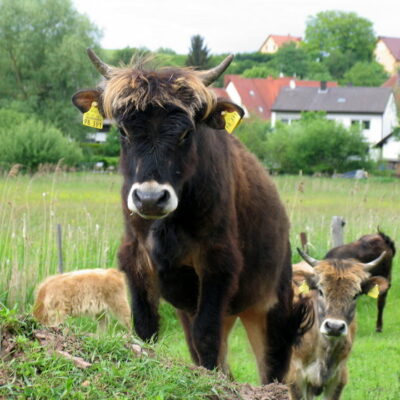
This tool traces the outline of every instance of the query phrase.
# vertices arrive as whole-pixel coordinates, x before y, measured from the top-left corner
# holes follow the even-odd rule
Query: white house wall
[[[232,102],[242,107],[245,113],[244,117],[248,118],[250,115],[246,107],[243,105],[241,97],[235,86],[233,82],[229,82],[229,83],[225,89],[228,95]]]
[[[397,123],[396,107],[392,95],[385,112],[383,115],[353,114],[327,114],[328,119],[337,121],[347,128],[351,126],[353,120],[360,121],[370,121],[370,129],[364,129],[363,134],[367,141],[372,145],[376,144],[389,134],[390,134]],[[392,139],[383,148],[382,157],[386,160],[395,160],[399,159],[400,151],[400,142]],[[300,114],[295,112],[273,112],[271,120],[272,127],[275,127],[276,122],[284,120],[289,124],[294,120],[300,119]],[[370,152],[374,156],[378,156],[379,152]]]

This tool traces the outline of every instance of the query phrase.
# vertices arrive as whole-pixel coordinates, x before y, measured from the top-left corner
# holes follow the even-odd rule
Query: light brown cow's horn
[[[100,73],[102,75],[107,79],[109,79],[111,75],[112,71],[113,68],[108,65],[101,60],[95,53],[92,49],[88,48],[87,53],[90,59],[96,68]]]
[[[299,248],[297,248],[297,250],[300,255],[310,266],[315,267],[320,261],[316,259],[315,259],[308,255]]]
[[[383,251],[381,255],[379,257],[372,261],[368,263],[364,263],[363,265],[366,272],[370,272],[374,267],[380,264],[380,263],[386,255],[386,251]]]
[[[228,56],[219,64],[219,65],[211,69],[204,71],[199,71],[200,77],[205,86],[208,86],[216,80],[228,67],[232,61],[234,56],[232,54]]]

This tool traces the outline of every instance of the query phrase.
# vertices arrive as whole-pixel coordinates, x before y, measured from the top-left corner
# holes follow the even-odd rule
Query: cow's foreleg
[[[264,310],[250,309],[238,315],[240,318],[246,330],[247,335],[257,362],[257,365],[261,383],[266,385],[268,377],[267,368],[265,359],[267,348],[266,318],[266,314]]]
[[[193,322],[192,332],[194,345],[199,357],[200,365],[210,369],[217,367],[220,360],[223,328],[223,319],[227,304],[236,285],[235,273],[239,267],[240,257],[236,252],[225,246],[219,246],[207,251],[205,258],[205,267],[200,278],[200,291],[198,305],[198,310]]]
[[[158,302],[159,298],[158,291],[155,285],[156,280],[150,275],[153,273],[147,257],[138,248],[137,243],[129,242],[124,244],[120,247],[118,255],[120,268],[126,273],[128,284],[130,289],[132,305],[132,312],[134,320],[134,325],[136,332],[141,339],[147,341],[157,339],[159,327]]]
[[[199,357],[197,352],[194,346],[192,331],[192,326],[193,316],[188,313],[188,312],[181,310],[177,310],[177,314],[180,320],[183,327],[186,341],[188,345],[189,351],[193,362],[197,365],[201,364],[200,363]]]

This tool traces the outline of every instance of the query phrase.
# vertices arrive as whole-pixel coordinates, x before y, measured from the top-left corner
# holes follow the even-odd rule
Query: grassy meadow
[[[56,225],[61,223],[63,232],[63,255],[65,271],[97,267],[116,267],[116,254],[122,233],[122,222],[119,191],[121,179],[118,175],[95,173],[60,173],[51,174],[21,175],[10,177],[3,175],[0,180],[0,302],[10,308],[29,312],[33,301],[35,287],[47,275],[57,273]],[[330,224],[333,215],[343,216],[346,220],[345,241],[352,241],[363,234],[375,232],[378,226],[395,241],[400,252],[400,181],[374,178],[363,181],[295,176],[274,178],[285,204],[292,223],[291,238],[293,249],[300,245],[299,232],[307,232],[310,254],[317,258],[323,256],[330,247]],[[384,331],[380,335],[374,332],[376,313],[376,301],[366,296],[358,300],[358,332],[350,363],[350,382],[344,392],[343,400],[379,400],[400,399],[400,391],[400,264],[398,255],[395,259],[393,274],[394,282],[389,295],[384,317]],[[256,384],[258,380],[254,361],[242,327],[238,323],[230,338],[230,361],[235,378],[239,381]],[[162,341],[156,348],[160,353],[181,360],[190,360],[182,333],[171,306],[162,303]],[[94,322],[83,320],[69,322],[85,329],[96,331]],[[299,261],[299,257],[293,254],[293,262]]]

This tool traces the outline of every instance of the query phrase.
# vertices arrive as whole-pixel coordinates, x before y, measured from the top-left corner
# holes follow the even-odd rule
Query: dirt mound
[[[241,397],[245,400],[289,400],[288,391],[286,386],[278,383],[268,384],[270,385],[259,386],[255,387],[247,384],[241,385],[239,390]]]

